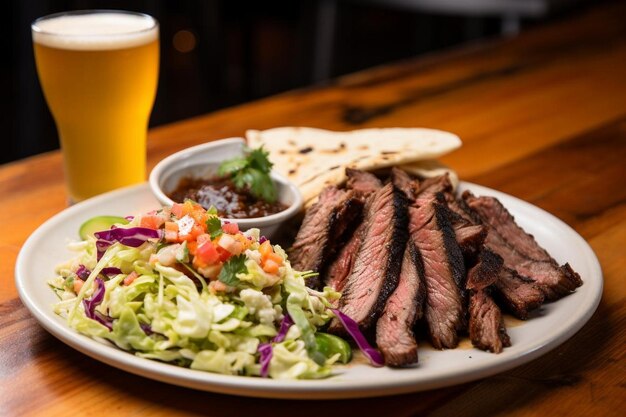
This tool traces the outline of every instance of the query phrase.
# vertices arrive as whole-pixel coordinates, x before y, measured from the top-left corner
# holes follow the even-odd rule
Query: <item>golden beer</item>
[[[56,123],[64,158],[65,173],[71,201],[79,201],[100,193],[145,180],[147,127],[157,88],[159,58],[158,23],[149,16],[134,13],[107,11],[93,11],[54,15],[37,20],[33,25],[33,39],[38,75],[48,104]]]

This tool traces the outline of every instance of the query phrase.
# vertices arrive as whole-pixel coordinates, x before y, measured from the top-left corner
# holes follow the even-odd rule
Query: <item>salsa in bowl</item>
[[[152,191],[161,204],[169,206],[175,203],[182,203],[187,199],[193,200],[208,210],[213,207],[221,219],[226,222],[237,223],[241,229],[259,228],[262,234],[271,238],[281,225],[299,212],[302,206],[302,197],[297,187],[279,174],[271,171],[271,165],[262,149],[253,150],[247,149],[245,141],[240,138],[231,138],[211,142],[185,149],[169,156],[159,162],[151,172],[149,182]]]

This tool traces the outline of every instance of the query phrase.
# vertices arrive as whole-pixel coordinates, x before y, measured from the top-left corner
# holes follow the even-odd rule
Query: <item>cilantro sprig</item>
[[[206,220],[207,230],[210,235],[211,239],[214,239],[218,237],[223,234],[223,231],[221,227],[221,223],[220,219],[216,216],[211,216]]]
[[[235,276],[239,273],[247,273],[247,267],[245,266],[246,256],[242,254],[237,256],[232,256],[223,266],[218,276],[219,281],[223,282],[225,284],[233,287],[239,284],[240,280]]]
[[[269,153],[261,147],[257,149],[245,148],[245,156],[225,161],[218,167],[218,175],[223,176],[230,176],[235,186],[239,189],[248,188],[251,194],[270,203],[276,202],[276,189],[272,180],[269,174],[273,165],[268,158]]]

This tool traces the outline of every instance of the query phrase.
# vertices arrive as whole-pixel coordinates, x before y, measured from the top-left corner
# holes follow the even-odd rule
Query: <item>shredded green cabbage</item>
[[[95,239],[70,244],[77,253],[75,258],[57,267],[57,276],[48,282],[61,300],[53,307],[57,313],[67,318],[69,325],[81,333],[94,338],[108,340],[120,348],[142,357],[171,363],[199,370],[234,375],[260,375],[258,346],[276,337],[283,315],[288,312],[294,322],[283,341],[273,344],[273,353],[269,368],[269,377],[282,379],[321,378],[329,376],[338,354],[328,358],[317,350],[314,334],[334,316],[327,308],[330,300],[338,298],[339,294],[328,288],[323,292],[308,291],[304,283],[305,274],[292,270],[284,250],[275,244],[274,251],[285,260],[277,274],[267,274],[260,265],[258,230],[245,232],[254,243],[244,252],[246,273],[237,273],[238,285],[217,292],[204,282],[200,283],[183,273],[182,262],[189,268],[186,247],[177,249],[177,265],[164,266],[158,256],[172,244],[147,242],[135,249],[116,243],[109,248],[100,261],[96,261]],[[105,288],[104,299],[94,312],[110,322],[112,329],[86,316],[83,302],[94,294],[94,279],[99,276],[104,278]],[[78,265],[85,265],[92,272],[77,293],[73,286]],[[98,274],[103,267],[119,267],[123,273],[107,277]],[[124,280],[132,274],[134,280],[129,285]],[[123,227],[138,226],[136,220]]]

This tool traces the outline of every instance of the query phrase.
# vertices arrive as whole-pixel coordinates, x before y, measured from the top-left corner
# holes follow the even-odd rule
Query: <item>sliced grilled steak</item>
[[[455,233],[456,240],[459,245],[466,263],[469,264],[478,255],[487,235],[487,229],[481,225],[474,225],[463,222],[464,223],[453,223],[453,226]]]
[[[532,279],[520,276],[515,270],[505,267],[500,270],[499,277],[495,284],[497,299],[516,317],[523,320],[527,319],[531,311],[541,306],[544,300],[544,293],[540,288]]]
[[[419,183],[417,180],[413,180],[406,172],[394,166],[391,171],[391,182],[399,189],[405,194],[409,201],[414,201],[417,194],[417,190],[419,189]]]
[[[359,215],[362,209],[362,201],[356,197],[354,191],[341,190],[333,186],[328,186],[322,192],[318,200],[306,213],[293,245],[289,252],[289,258],[294,269],[302,271],[319,271],[323,268],[324,264],[333,254],[338,243],[355,218]],[[319,287],[319,279],[312,279],[306,284],[314,288]]]
[[[342,291],[345,285],[346,280],[352,270],[357,253],[362,241],[362,237],[365,227],[361,217],[359,223],[352,233],[348,241],[339,251],[336,257],[322,275],[321,273],[323,283],[332,287],[338,291]],[[355,191],[362,201],[366,201],[378,190],[382,188],[382,184],[378,178],[371,173],[354,169],[347,168],[346,172],[348,179],[347,187]]]
[[[474,220],[466,210],[462,207],[460,202],[450,190],[439,195],[444,195],[439,199],[445,201],[450,211],[450,219],[455,231],[456,239],[461,249],[466,265],[471,265],[476,262],[476,258],[481,250],[487,234],[487,228]]]
[[[429,202],[420,194],[417,199],[422,205],[409,207],[409,230],[412,242],[416,245],[424,264],[424,274],[427,297],[424,313],[433,345],[439,349],[456,347],[458,343],[458,331],[464,328],[465,324],[463,306],[462,284],[465,277],[465,270],[461,251],[455,239],[454,231],[449,220],[446,207],[436,202],[434,196]]]
[[[361,222],[345,246],[340,249],[337,256],[327,269],[324,275],[323,281],[325,285],[330,286],[340,293],[345,288],[346,281],[352,270],[356,256],[362,242],[362,237],[365,227],[365,223]]]
[[[407,239],[407,201],[403,193],[389,183],[374,194],[368,201],[365,207],[363,240],[355,259],[353,268],[347,280],[340,303],[340,310],[355,320],[364,332],[372,330],[374,325],[386,303],[387,299],[397,286],[402,259]],[[341,332],[341,327],[335,319],[330,328],[331,332]]]
[[[383,187],[381,181],[374,175],[368,172],[356,169],[346,168],[346,174],[348,178],[346,185],[348,189],[352,189],[360,196],[365,198]]]
[[[510,340],[506,332],[500,309],[494,302],[490,294],[490,286],[497,281],[503,266],[503,259],[498,255],[488,249],[483,247],[479,254],[477,263],[469,270],[466,287],[470,290],[469,301],[469,331],[472,344],[479,349],[486,350],[496,353],[500,353],[504,346],[510,346]]]
[[[478,262],[468,272],[466,287],[468,289],[477,291],[485,289],[497,281],[503,266],[503,260],[500,256],[486,248],[482,249],[478,256]]]
[[[581,278],[567,263],[561,266],[537,243],[532,235],[528,234],[519,226],[515,222],[513,217],[503,205],[496,199],[492,197],[476,197],[466,191],[463,197],[468,206],[478,214],[483,223],[490,229],[486,239],[486,245],[501,256],[504,260],[506,266],[514,269],[521,275],[531,278],[537,282],[544,293],[547,300],[555,300],[572,292],[583,283]]]
[[[470,290],[469,315],[469,332],[472,343],[477,348],[490,351],[495,353],[499,353],[506,347],[511,345],[509,336],[506,331],[500,309],[495,303],[489,294],[488,289]]]
[[[423,280],[424,270],[422,261],[419,257],[419,253],[412,242],[408,242],[403,257],[398,286],[388,299],[383,312],[377,323],[376,330],[376,342],[383,355],[386,365],[396,367],[410,365],[418,362],[418,348],[413,329],[416,322],[422,317],[424,300],[426,294]]]
[[[446,172],[446,174],[436,177],[426,179],[421,182],[417,191],[417,195],[416,200],[420,205],[425,203],[436,197],[437,193],[447,193],[452,191],[452,184],[450,181],[449,176]]]

